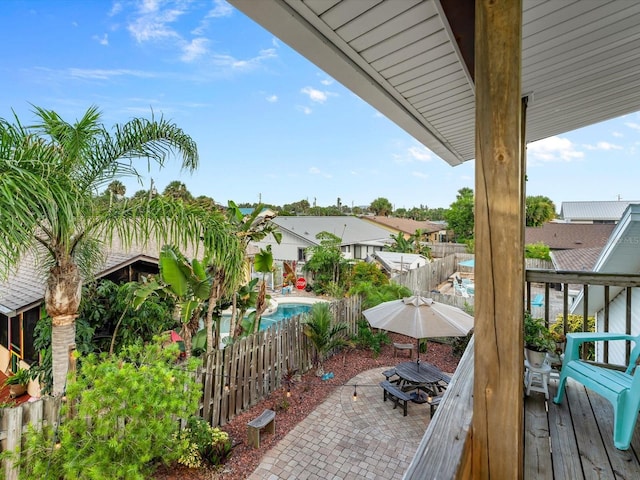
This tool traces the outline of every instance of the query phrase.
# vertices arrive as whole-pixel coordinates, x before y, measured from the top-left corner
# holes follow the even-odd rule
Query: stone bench
[[[275,434],[275,411],[266,408],[263,413],[254,419],[247,423],[248,429],[248,443],[255,448],[259,448],[260,444],[260,431],[263,427],[267,433]]]
[[[397,351],[409,350],[409,357],[412,358],[413,354],[414,349],[415,350],[416,346],[412,343],[393,343],[394,355],[395,358],[396,356]]]
[[[399,387],[394,385],[387,381],[384,381],[379,383],[383,390],[383,401],[386,401],[388,397],[394,401],[394,409],[397,408],[398,404],[402,402],[403,410],[403,416],[407,416],[407,404],[411,399],[410,395],[402,391]]]

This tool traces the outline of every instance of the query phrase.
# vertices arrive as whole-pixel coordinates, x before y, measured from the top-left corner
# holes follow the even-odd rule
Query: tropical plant
[[[159,258],[160,278],[144,282],[134,290],[133,308],[140,309],[150,296],[157,295],[171,298],[175,305],[173,316],[174,320],[182,325],[181,334],[185,344],[185,353],[187,357],[191,354],[191,342],[193,334],[198,330],[205,303],[209,297],[211,287],[202,262],[194,258],[190,263],[176,247],[167,245],[162,248]]]
[[[542,242],[537,242],[537,243],[525,245],[525,258],[529,258],[546,260],[551,261],[550,252],[550,247],[546,245]]]
[[[169,208],[166,204],[141,206],[139,202],[119,202],[108,209],[94,199],[94,193],[112,181],[128,177],[140,177],[132,161],[142,159],[163,166],[168,156],[174,151],[182,154],[184,168],[194,170],[199,162],[195,142],[178,127],[162,118],[150,120],[135,118],[123,125],[117,125],[111,134],[100,122],[100,114],[96,107],[89,108],[80,120],[71,125],[53,111],[35,107],[38,123],[29,127],[24,127],[16,116],[13,124],[0,118],[0,200],[3,206],[0,221],[4,234],[0,242],[0,256],[4,272],[29,250],[36,250],[42,259],[38,263],[46,273],[45,307],[52,319],[53,394],[63,393],[68,366],[68,350],[75,340],[75,322],[81,298],[82,278],[90,278],[102,257],[102,241],[111,239],[116,231],[125,244],[154,237],[159,240],[176,233],[181,241],[198,240],[201,236],[200,228],[190,217]]]
[[[356,289],[361,283],[369,283],[374,286],[377,286],[389,284],[389,278],[384,274],[376,263],[371,263],[364,261],[360,261],[354,265],[350,272],[347,283],[350,285],[349,290]]]
[[[525,216],[526,226],[533,227],[538,227],[556,218],[556,208],[554,202],[546,196],[527,196],[525,200]]]
[[[19,368],[16,372],[6,378],[3,385],[20,385],[25,386],[31,381],[32,377],[32,373],[29,369],[25,369]]]
[[[178,462],[192,468],[201,467],[205,462],[211,465],[221,465],[231,452],[232,443],[228,433],[223,431],[218,428],[210,426],[203,418],[193,416],[188,419],[186,428],[182,430],[178,436],[181,453]]]
[[[376,358],[380,353],[382,346],[391,344],[391,340],[386,332],[381,330],[376,333],[374,333],[366,320],[360,320],[357,324],[357,333],[352,338],[352,342],[358,349],[368,349],[372,351]]]
[[[411,296],[412,292],[406,287],[396,283],[392,283],[381,285],[377,285],[367,282],[363,282],[353,287],[349,292],[350,295],[362,295],[362,310],[370,308],[384,302],[399,299]]]
[[[553,352],[555,349],[555,342],[549,330],[546,326],[542,318],[535,318],[527,311],[524,315],[524,343],[526,348],[540,352]]]
[[[330,307],[327,302],[319,302],[314,304],[304,320],[303,321],[305,334],[312,344],[314,348],[314,363],[317,367],[316,375],[321,376],[323,373],[323,363],[328,353],[336,349],[349,345],[349,342],[345,335],[347,328],[347,324],[343,322],[334,323]]]
[[[466,187],[459,190],[456,196],[456,200],[451,204],[445,215],[445,219],[447,223],[448,229],[453,230],[456,241],[461,242],[474,238],[474,193],[472,189]]]
[[[308,248],[310,257],[303,267],[305,272],[313,273],[314,289],[317,293],[325,293],[325,290],[330,282],[339,284],[344,283],[344,278],[343,274],[347,274],[349,262],[343,256],[340,247],[341,239],[332,233],[326,232],[321,232],[316,235],[321,244]]]
[[[393,209],[391,202],[387,199],[383,197],[378,197],[371,202],[369,209],[376,215],[383,216],[387,216],[392,213]]]

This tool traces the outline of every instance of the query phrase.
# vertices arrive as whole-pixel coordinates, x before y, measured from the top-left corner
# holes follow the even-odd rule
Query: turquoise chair
[[[614,412],[613,433],[615,447],[620,450],[628,450],[640,408],[640,374],[635,373],[637,360],[640,354],[640,336],[610,333],[586,333],[568,333],[564,360],[560,376],[558,392],[554,399],[554,403],[558,404],[562,402],[567,378],[571,378],[604,397],[612,404]],[[624,372],[598,366],[579,359],[579,351],[582,343],[590,341],[611,341],[614,340],[624,340],[634,342],[635,345],[631,353],[629,366]]]

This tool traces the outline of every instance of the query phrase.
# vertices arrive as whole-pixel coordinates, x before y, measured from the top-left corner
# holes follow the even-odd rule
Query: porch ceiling
[[[475,95],[473,77],[473,53],[468,40],[473,38],[473,0],[456,1],[442,0],[227,0],[233,5],[318,66],[381,112],[450,164],[455,165],[475,158]],[[595,0],[561,1],[523,0],[522,94],[530,96],[527,118],[526,141],[534,141],[640,110],[640,2]]]

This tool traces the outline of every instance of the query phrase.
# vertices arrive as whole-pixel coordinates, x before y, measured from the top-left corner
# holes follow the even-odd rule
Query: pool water
[[[279,303],[276,311],[271,315],[261,317],[260,330],[264,330],[281,321],[295,316],[309,312],[311,309],[312,305],[295,303]],[[228,334],[229,328],[230,317],[225,315],[222,319],[221,328],[221,332]]]

